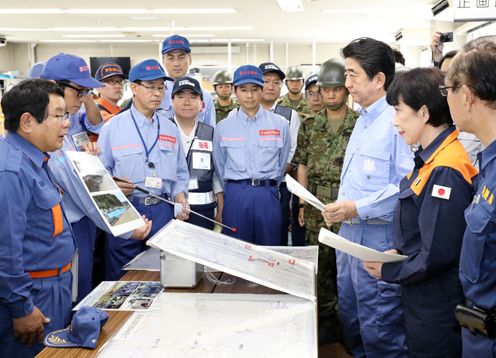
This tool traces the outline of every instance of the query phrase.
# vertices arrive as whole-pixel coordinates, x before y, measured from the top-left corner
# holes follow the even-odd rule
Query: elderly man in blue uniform
[[[117,182],[125,195],[130,196],[133,204],[138,211],[153,221],[150,236],[154,234],[174,217],[174,209],[171,205],[151,196],[146,195],[134,189],[135,185],[145,188],[155,195],[170,199],[182,205],[182,209],[177,215],[178,219],[187,220],[189,207],[186,200],[189,178],[188,170],[181,143],[179,130],[169,119],[157,114],[157,110],[162,100],[166,90],[165,80],[169,79],[158,61],[149,59],[141,62],[131,68],[129,75],[133,97],[133,103],[130,109],[115,116],[102,128],[98,141],[101,150],[100,157],[107,170],[115,176],[129,181],[129,183]],[[146,249],[145,241],[126,240],[106,234],[105,251],[106,279],[117,280],[123,275],[122,266]]]
[[[485,148],[478,156],[480,167],[480,174],[475,182],[476,190],[473,201],[464,213],[467,224],[461,251],[459,274],[466,300],[465,306],[461,312],[457,312],[457,318],[462,327],[462,343],[463,357],[496,357],[496,351],[496,203],[495,199],[496,189],[496,90],[494,86],[496,82],[496,36],[485,36],[467,43],[450,64],[442,91],[446,95],[453,119],[458,129],[473,134],[479,138]]]
[[[393,51],[386,43],[369,38],[361,38],[353,41],[341,50],[345,61],[346,87],[353,99],[363,107],[347,146],[340,181],[340,187],[337,202],[326,205],[324,216],[328,225],[335,223],[342,222],[339,234],[350,241],[381,251],[392,249],[392,217],[399,190],[399,181],[413,168],[413,155],[394,129],[392,123],[395,113],[393,108],[387,104],[385,96],[387,89],[394,77],[395,66]],[[375,279],[366,272],[360,260],[338,251],[336,255],[338,272],[337,276],[339,312],[346,340],[355,357],[398,357],[407,355],[406,341],[403,325],[400,286]]]
[[[91,96],[91,89],[103,86],[103,84],[91,77],[88,65],[81,57],[61,53],[49,59],[44,67],[40,77],[46,79],[55,81],[64,89],[64,99],[69,116],[70,126],[68,135],[64,139],[63,150],[84,150],[94,154],[97,150],[95,144],[88,141],[87,129],[97,133],[103,124],[103,120],[95,103]],[[67,219],[71,225],[78,250],[77,302],[92,290],[92,274],[94,246],[96,237],[96,227],[93,221],[99,223],[101,227],[106,228],[91,201],[75,176],[71,167],[62,151],[57,151],[51,155],[48,165],[50,171],[53,175],[53,180],[66,194],[63,198],[63,202]],[[94,112],[95,108],[99,113]]]
[[[202,92],[199,82],[191,77],[183,77],[175,80],[172,91],[172,99],[175,116],[173,120],[177,126],[181,135],[181,142],[188,167],[190,176],[189,185],[188,202],[193,210],[211,219],[221,222],[222,218],[223,198],[222,187],[216,175],[212,156],[214,128],[197,120],[197,116],[201,108],[202,100]],[[208,229],[214,229],[214,223],[196,215],[191,215],[188,222]]]
[[[266,110],[261,106],[262,90],[264,83],[262,71],[256,66],[246,65],[240,67],[235,71],[233,83],[240,107],[232,111],[228,117],[219,123],[215,131],[213,152],[215,165],[224,183],[224,200],[223,221],[226,225],[237,228],[237,233],[225,232],[246,241],[261,245],[280,245],[281,215],[278,187],[285,172],[291,143],[288,122],[280,116]]]
[[[162,56],[163,64],[169,77],[167,84],[167,90],[160,106],[160,112],[166,111],[165,117],[172,118],[174,113],[171,94],[173,82],[179,78],[186,76],[192,61],[190,44],[187,38],[177,35],[173,35],[164,39],[162,45]],[[202,89],[202,94],[203,102],[201,110],[198,116],[198,121],[209,125],[215,128],[216,122],[216,116],[215,109],[212,97],[210,93]]]
[[[41,342],[46,332],[63,328],[70,318],[71,300],[71,264],[75,251],[74,239],[61,205],[61,194],[52,182],[47,170],[48,153],[60,149],[70,126],[66,113],[62,90],[54,82],[38,79],[22,81],[3,96],[1,104],[5,119],[4,125],[8,133],[7,138],[0,142],[0,154],[3,159],[0,163],[0,259],[0,357],[32,357],[42,349]]]
[[[290,107],[276,103],[280,96],[283,81],[286,76],[282,70],[274,63],[270,62],[266,62],[259,65],[264,77],[264,85],[262,93],[261,105],[265,109],[276,114],[280,115],[287,120],[290,128],[291,143],[287,166],[285,173],[290,173],[295,172],[296,166],[291,164],[296,149],[298,133],[301,122],[298,113]],[[296,222],[292,222],[290,216],[290,210],[291,194],[287,188],[284,177],[279,187],[281,208],[281,241],[279,245],[284,246],[288,246],[288,230],[291,223],[291,228],[299,227],[297,220],[297,214],[298,210],[296,210]],[[300,235],[303,234],[303,238],[295,241],[304,241],[304,232],[300,231],[292,230],[292,236],[298,236],[293,234],[296,233]],[[299,205],[296,200],[296,207]]]

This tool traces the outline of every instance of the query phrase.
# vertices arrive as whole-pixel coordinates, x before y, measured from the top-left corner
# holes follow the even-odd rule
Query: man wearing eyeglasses
[[[102,87],[102,84],[90,76],[89,71],[89,67],[85,61],[80,57],[68,54],[61,53],[48,60],[44,67],[40,77],[45,79],[54,80],[64,89],[64,100],[66,103],[66,109],[70,116],[71,125],[68,134],[77,150],[81,150],[83,146],[89,142],[88,131],[97,134],[104,123],[100,111],[92,97],[92,89]]]
[[[5,118],[6,138],[0,142],[0,213],[0,328],[0,357],[34,357],[43,347],[41,343],[46,332],[64,328],[70,319],[71,301],[71,263],[75,253],[74,240],[61,201],[61,195],[52,181],[47,168],[49,153],[61,149],[70,124],[65,114],[66,108],[63,97],[63,90],[53,82],[40,79],[31,79],[20,83],[4,94],[1,103]]]
[[[101,150],[100,157],[107,170],[115,176],[126,180],[130,183],[117,182],[125,195],[129,196],[136,209],[153,221],[149,237],[154,234],[174,217],[174,208],[169,204],[135,190],[135,185],[144,188],[154,195],[166,198],[182,205],[182,210],[175,215],[178,219],[187,220],[189,207],[185,197],[188,191],[189,174],[182,147],[179,129],[167,118],[156,113],[166,92],[166,80],[172,80],[165,73],[161,65],[155,60],[150,59],[141,62],[130,69],[129,76],[133,98],[133,102],[130,109],[117,115],[102,128],[98,141]],[[123,275],[122,266],[146,249],[145,241],[126,240],[106,233],[105,262],[107,280],[117,280]]]
[[[303,123],[307,117],[315,115],[321,111],[325,107],[322,101],[322,97],[319,90],[319,88],[317,85],[318,77],[317,73],[308,77],[305,82],[305,94],[306,104],[308,111],[303,114],[301,119]]]
[[[46,79],[53,80],[64,90],[64,102],[70,125],[68,134],[64,139],[63,151],[59,150],[53,153],[48,163],[49,170],[55,183],[64,190],[63,203],[68,221],[71,225],[78,249],[78,265],[77,269],[78,285],[76,302],[78,301],[91,291],[92,285],[93,249],[96,236],[96,227],[94,222],[101,222],[99,215],[74,173],[63,152],[71,150],[83,150],[93,154],[97,152],[96,144],[89,142],[87,130],[98,133],[103,123],[102,118],[96,104],[90,95],[91,89],[101,87],[101,83],[92,78],[87,63],[80,57],[68,54],[61,53],[47,60],[40,77]]]
[[[100,66],[95,73],[95,79],[103,83],[104,86],[98,89],[99,98],[97,100],[97,105],[104,120],[106,122],[111,118],[120,112],[121,108],[117,105],[124,95],[124,82],[127,77],[123,72],[121,66],[114,63],[107,63]]]
[[[274,113],[282,116],[288,121],[290,130],[291,144],[288,160],[285,173],[291,173],[296,167],[290,164],[296,149],[298,131],[301,123],[297,112],[287,106],[276,104],[276,101],[279,99],[285,74],[275,63],[270,62],[266,62],[259,65],[263,75],[264,84],[262,93],[261,104],[263,108]],[[289,227],[295,228],[290,219],[290,208],[291,194],[287,188],[284,177],[279,187],[281,210],[281,239],[280,246],[288,246],[288,231]],[[296,236],[292,230],[292,239],[296,241]],[[302,240],[305,238],[303,233]]]
[[[190,43],[187,38],[177,35],[173,35],[164,39],[162,45],[162,60],[168,75],[167,90],[160,106],[160,112],[165,112],[165,118],[174,118],[174,110],[172,104],[172,100],[171,93],[174,81],[184,76],[188,76],[188,71],[192,62]],[[210,93],[202,89],[202,93],[203,101],[201,110],[198,116],[198,121],[209,125],[215,128],[216,122],[216,116],[215,109],[212,97]]]

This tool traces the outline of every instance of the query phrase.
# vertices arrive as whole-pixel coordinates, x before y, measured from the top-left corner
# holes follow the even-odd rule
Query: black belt
[[[253,187],[268,186],[277,186],[277,181],[272,179],[253,179],[233,180],[230,179],[226,181],[230,183],[231,183],[248,185]]]

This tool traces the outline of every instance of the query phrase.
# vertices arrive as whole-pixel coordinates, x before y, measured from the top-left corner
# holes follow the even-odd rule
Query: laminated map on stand
[[[284,292],[313,301],[316,301],[315,288],[315,265],[305,260],[300,259],[240,240],[178,220],[173,220],[148,240],[147,245],[163,250],[172,254],[207,266],[273,289]]]

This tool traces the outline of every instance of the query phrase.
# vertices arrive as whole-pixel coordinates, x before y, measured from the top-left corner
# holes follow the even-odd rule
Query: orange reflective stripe
[[[52,237],[55,237],[61,233],[62,233],[63,229],[63,221],[62,210],[60,204],[55,205],[57,206],[52,207],[53,228],[53,232]]]
[[[464,147],[458,140],[458,131],[455,131],[451,133],[435,151],[419,170],[418,174],[411,184],[410,187],[417,196],[421,193],[433,170],[438,167],[449,167],[459,172],[463,177],[467,183],[472,184],[472,178],[476,175],[478,171],[472,164]],[[410,179],[412,173],[410,173],[407,179]]]
[[[54,277],[66,272],[71,269],[72,265],[72,262],[69,262],[68,264],[59,269],[55,269],[40,271],[36,271],[28,272],[31,278],[43,278]]]

